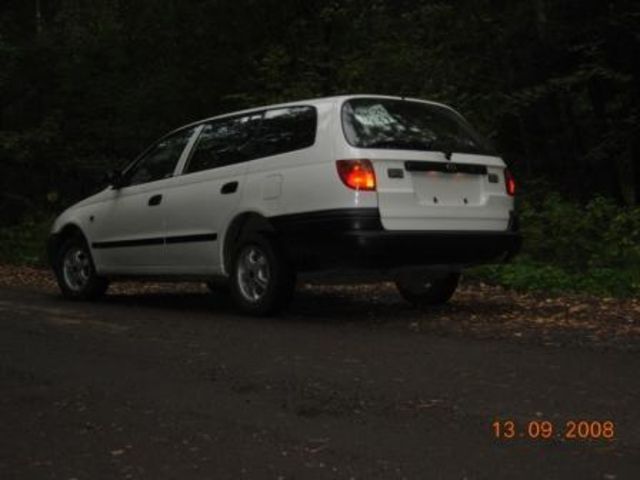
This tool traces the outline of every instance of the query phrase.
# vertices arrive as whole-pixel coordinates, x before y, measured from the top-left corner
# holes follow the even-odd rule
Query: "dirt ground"
[[[476,282],[470,283],[464,281],[449,305],[420,312],[402,301],[392,284],[336,286],[298,285],[298,294],[304,294],[310,308],[300,307],[308,314],[314,315],[318,299],[328,295],[342,313],[366,314],[371,322],[388,321],[389,314],[393,313],[393,321],[405,325],[408,329],[447,336],[483,338],[507,338],[517,342],[537,343],[545,345],[574,345],[633,350],[640,350],[640,298],[631,299],[601,298],[582,295],[558,295],[548,296],[538,293],[520,293]],[[0,286],[34,288],[53,293],[58,291],[53,275],[50,270],[0,265]],[[124,282],[111,285],[109,294],[124,295],[194,293],[208,293],[207,289],[203,284],[189,283],[152,283]]]

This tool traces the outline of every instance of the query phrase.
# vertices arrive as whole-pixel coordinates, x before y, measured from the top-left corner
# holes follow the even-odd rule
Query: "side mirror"
[[[121,172],[116,170],[109,170],[105,176],[105,183],[111,186],[116,190],[121,188],[125,185],[124,179]]]

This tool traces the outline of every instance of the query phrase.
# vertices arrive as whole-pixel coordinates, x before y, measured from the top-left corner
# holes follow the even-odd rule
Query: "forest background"
[[[511,265],[474,269],[468,277],[526,290],[575,291],[607,296],[640,296],[640,2],[619,0],[457,0],[346,0],[340,1],[290,0],[3,0],[0,10],[0,262],[45,265],[44,244],[53,217],[65,207],[103,187],[105,171],[124,165],[156,138],[181,124],[225,112],[283,101],[347,93],[399,94],[445,102],[462,112],[497,148],[514,172],[519,184],[518,210],[525,239],[523,251]]]

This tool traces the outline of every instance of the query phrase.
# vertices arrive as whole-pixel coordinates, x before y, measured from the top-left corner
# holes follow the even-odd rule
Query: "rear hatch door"
[[[507,195],[504,184],[504,164],[485,140],[457,112],[446,106],[429,102],[383,97],[356,97],[343,102],[341,114],[344,136],[352,149],[347,153],[355,158],[367,158],[372,161],[376,175],[379,207],[382,223],[386,230],[432,230],[436,231],[469,230],[487,231],[507,229],[513,199]]]
[[[389,152],[368,152],[376,174],[379,209],[383,226],[388,230],[434,230],[438,231],[459,230],[506,230],[509,218],[510,200],[505,193],[503,179],[503,164],[501,158],[463,154],[454,154],[447,161],[442,153],[416,155],[411,152]]]

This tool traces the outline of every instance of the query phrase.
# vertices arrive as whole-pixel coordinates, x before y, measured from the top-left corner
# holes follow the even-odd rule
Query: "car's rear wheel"
[[[233,255],[230,285],[232,297],[239,308],[246,313],[253,315],[264,316],[276,313],[286,307],[292,296],[295,284],[295,275],[278,244],[272,238],[262,235],[250,235],[241,240]]]
[[[396,281],[396,286],[401,296],[409,302],[417,306],[430,306],[444,304],[452,297],[459,283],[460,273],[450,273],[443,277],[433,278],[422,278],[418,277],[408,278],[401,278]]]
[[[87,244],[83,237],[78,234],[63,241],[54,260],[54,270],[58,284],[62,293],[66,298],[82,300],[94,299],[103,295],[108,287],[108,281],[97,275],[91,254]]]

